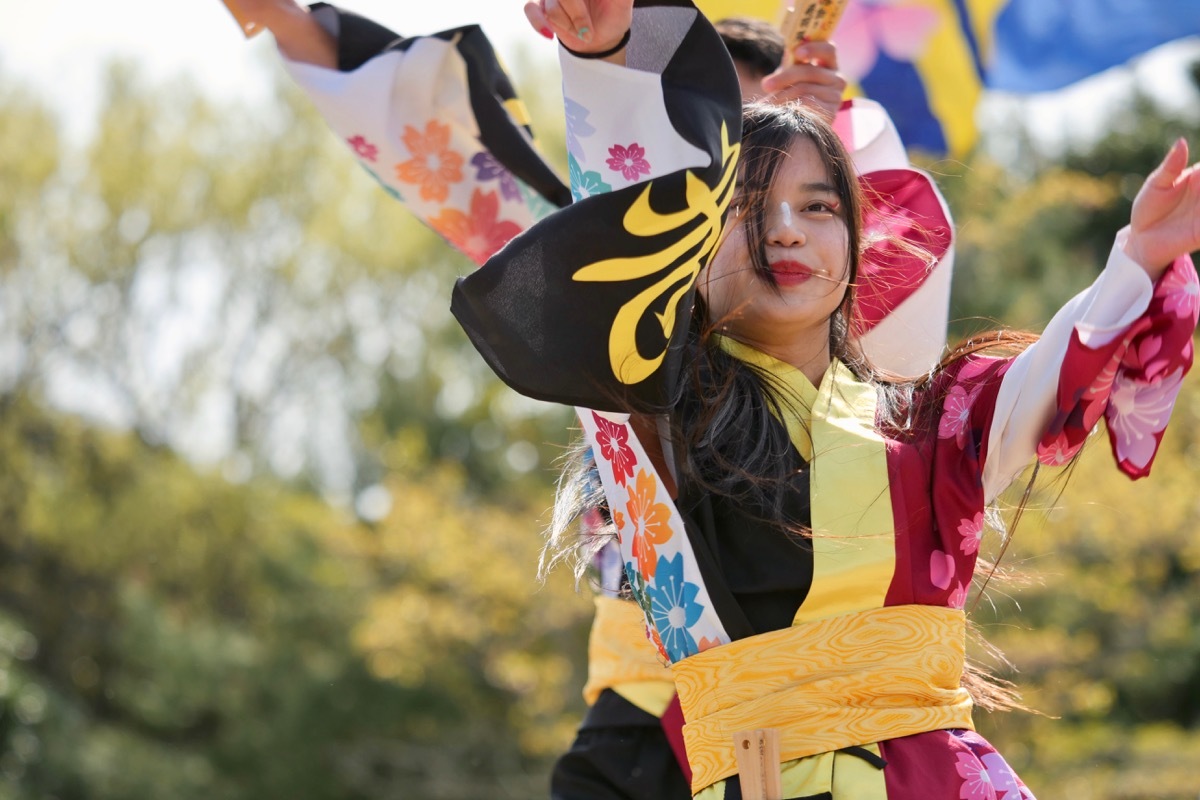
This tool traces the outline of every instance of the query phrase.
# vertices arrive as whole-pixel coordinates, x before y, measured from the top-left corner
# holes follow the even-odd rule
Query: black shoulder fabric
[[[357,69],[371,59],[402,39],[400,35],[371,20],[327,3],[322,2],[310,5],[310,10],[315,12],[322,8],[336,12],[338,21],[337,32],[337,55],[339,71],[348,72]]]
[[[719,231],[732,188],[740,130],[741,97],[732,63],[717,33],[699,12],[662,76],[669,122],[684,139],[712,156],[709,167],[681,171],[638,185],[582,200],[546,218],[509,243],[481,269],[457,282],[450,307],[478,350],[501,379],[522,394],[538,399],[610,411],[664,411],[669,405],[680,370],[689,317],[693,306],[695,274],[711,254],[713,240],[696,236],[701,228]],[[673,229],[639,236],[627,229],[627,215],[640,201],[643,217],[689,211],[688,183],[713,197],[722,213],[706,216],[698,209]],[[636,380],[616,374],[624,368],[610,351],[610,333],[622,309],[635,320],[627,329],[640,359],[661,360],[651,373]],[[639,262],[638,277],[618,281],[580,278],[580,270],[609,259]],[[637,8],[667,6],[691,8],[690,2],[637,2]],[[667,249],[690,240],[696,242],[672,257]],[[674,326],[662,324],[673,316]]]
[[[470,26],[438,35],[445,39],[448,33],[459,34],[457,48],[467,66],[469,95],[485,148],[517,177],[530,186],[547,200],[560,208],[569,205],[572,199],[570,190],[547,164],[532,145],[533,132],[527,127],[514,125],[504,104],[517,99],[517,94],[508,76],[501,66],[489,40],[478,26]]]

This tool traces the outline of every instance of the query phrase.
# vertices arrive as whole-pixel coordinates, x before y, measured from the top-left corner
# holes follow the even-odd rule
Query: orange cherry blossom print
[[[444,202],[448,197],[450,185],[463,180],[463,157],[449,148],[450,128],[431,119],[423,133],[411,126],[406,126],[401,139],[413,157],[395,166],[396,175],[402,182],[419,185],[420,199],[431,202]]]
[[[624,532],[626,525],[624,516],[620,510],[613,512],[612,517],[617,530],[617,539],[618,543],[623,542]]]
[[[671,510],[664,504],[656,501],[657,486],[652,476],[645,470],[639,470],[635,483],[630,489],[626,505],[629,526],[633,533],[632,553],[638,562],[639,571],[647,579],[653,578],[657,565],[658,558],[656,548],[670,539],[673,534],[669,524]]]
[[[476,188],[472,195],[469,214],[448,206],[428,221],[431,227],[477,264],[481,265],[523,229],[515,222],[498,219],[500,202],[497,192],[484,192]]]

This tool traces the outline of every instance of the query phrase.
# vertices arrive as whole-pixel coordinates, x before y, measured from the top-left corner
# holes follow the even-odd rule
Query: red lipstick
[[[801,284],[812,278],[815,272],[812,268],[800,262],[786,259],[768,262],[775,281],[782,286],[793,286]]]

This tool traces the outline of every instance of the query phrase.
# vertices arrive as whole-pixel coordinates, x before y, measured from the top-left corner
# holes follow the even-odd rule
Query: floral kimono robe
[[[655,435],[652,414],[669,414],[683,366],[696,279],[719,241],[739,153],[739,101],[734,73],[714,68],[720,40],[689,2],[651,0],[637,4],[625,68],[562,53],[573,183],[584,193],[605,182],[612,191],[588,197],[536,224],[456,287],[451,309],[495,372],[524,395],[577,405],[618,531],[621,557],[652,639],[671,669],[679,692],[693,793],[702,798],[740,798],[732,734],[755,728],[779,729],[785,798],[889,798],[893,800],[1033,797],[995,750],[972,730],[970,696],[961,688],[967,592],[977,556],[985,508],[1033,458],[1059,465],[1076,453],[1099,418],[1105,417],[1117,466],[1132,477],[1147,475],[1183,375],[1189,367],[1200,292],[1190,260],[1177,261],[1154,286],[1117,244],[1101,277],[1054,317],[1040,340],[1014,359],[968,355],[917,384],[899,425],[879,413],[879,391],[836,361],[816,387],[793,368],[729,339],[720,346],[775,378],[788,392],[774,423],[788,432],[798,479],[787,501],[813,534],[787,554],[748,524],[753,515],[703,495],[671,473],[670,446],[638,438]],[[762,583],[771,582],[772,598],[757,597]]]

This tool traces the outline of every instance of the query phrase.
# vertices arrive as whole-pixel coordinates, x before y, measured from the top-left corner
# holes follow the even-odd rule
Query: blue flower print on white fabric
[[[586,107],[568,97],[564,99],[566,126],[566,141],[569,153],[574,154],[582,153],[579,138],[586,138],[594,134],[596,130],[587,120],[590,112]]]
[[[683,580],[684,564],[683,554],[677,553],[669,562],[665,556],[659,556],[653,584],[647,587],[646,594],[650,604],[650,614],[664,649],[673,663],[698,652],[699,648],[689,629],[700,620],[704,607],[695,602],[700,588]]]
[[[592,171],[584,172],[573,155],[568,155],[568,162],[572,196],[575,201],[612,191],[612,186],[604,182],[600,173]]]

